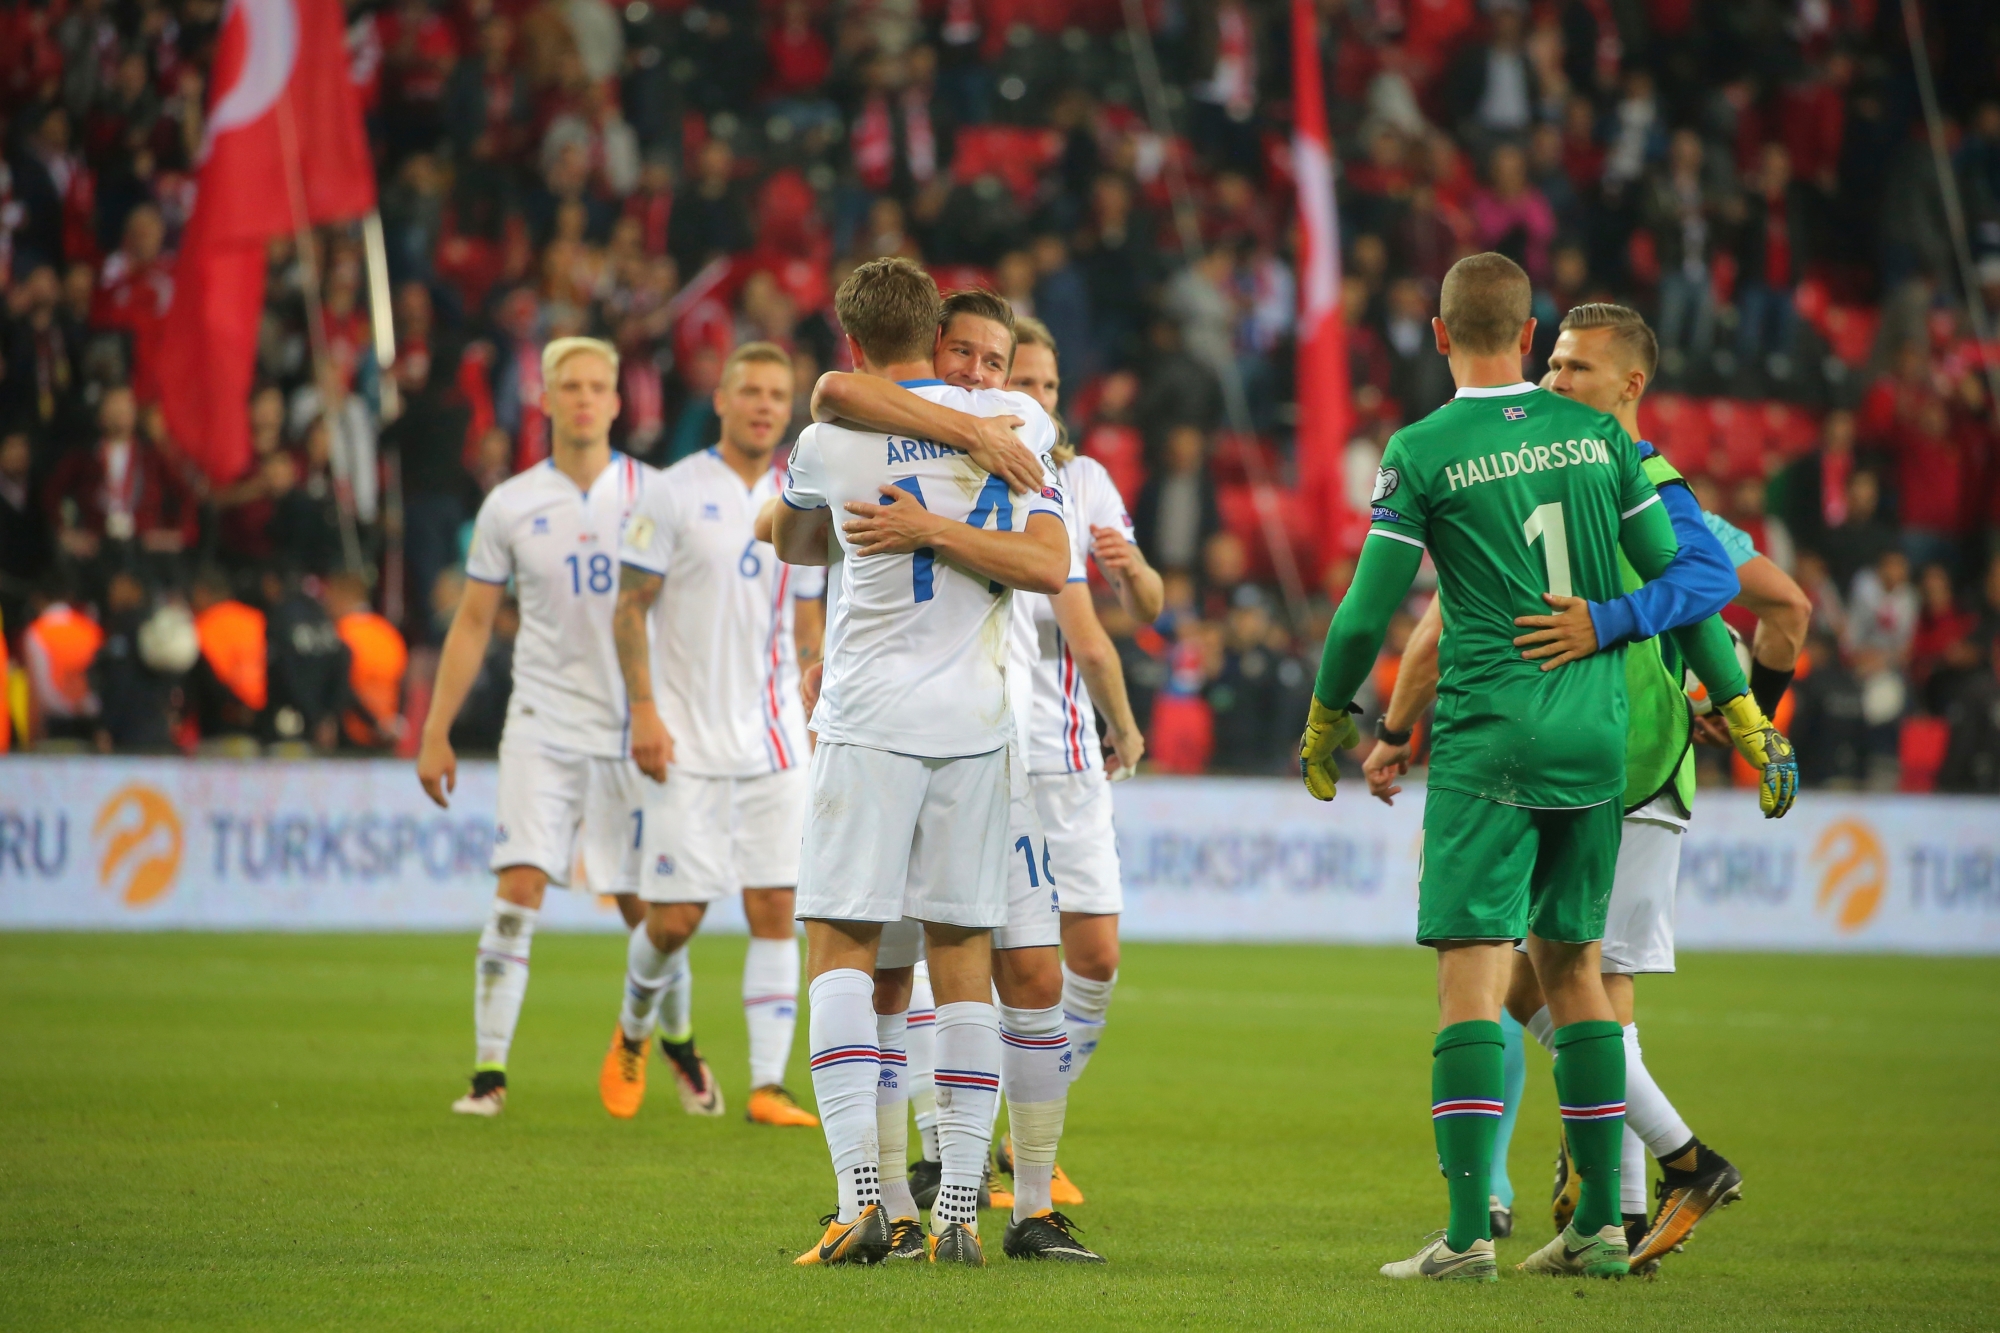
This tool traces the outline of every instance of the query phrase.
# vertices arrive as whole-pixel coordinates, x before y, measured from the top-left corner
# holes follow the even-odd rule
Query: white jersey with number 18
[[[1018,497],[958,450],[931,442],[822,424],[806,428],[791,456],[784,502],[798,510],[830,508],[842,555],[839,595],[830,599],[822,693],[811,724],[822,740],[939,759],[987,753],[1009,743],[1012,723],[1006,689],[1012,591],[936,558],[928,548],[909,554],[857,557],[843,527],[849,501],[880,502],[883,487],[900,487],[935,514],[983,528],[1019,532],[1034,512],[1063,517],[1061,494],[1047,457],[1054,441],[1054,429],[1040,406],[1017,392],[957,389],[937,381],[913,381],[903,386],[934,402],[979,416],[1014,415],[1024,419],[1023,441],[1045,460],[1041,492]]]
[[[469,578],[491,584],[514,583],[521,624],[513,653],[513,684],[503,738],[603,758],[624,758],[629,742],[629,714],[612,632],[621,532],[642,491],[644,466],[615,451],[586,493],[549,461],[531,468],[496,486],[479,509],[465,571]]]

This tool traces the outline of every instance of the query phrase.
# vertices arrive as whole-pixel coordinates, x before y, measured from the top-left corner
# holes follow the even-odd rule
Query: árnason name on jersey
[[[1607,440],[1584,438],[1533,446],[1524,441],[1518,450],[1467,459],[1462,465],[1448,465],[1444,471],[1453,491],[1480,483],[1537,471],[1588,464],[1610,465],[1611,461]]]
[[[914,461],[961,455],[964,451],[955,447],[930,441],[890,436],[887,440],[887,464],[891,466]]]

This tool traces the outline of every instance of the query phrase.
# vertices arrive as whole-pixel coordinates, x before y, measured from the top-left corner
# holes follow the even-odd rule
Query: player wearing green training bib
[[[1624,1114],[1624,1049],[1599,974],[1598,948],[1619,844],[1628,713],[1622,648],[1546,671],[1519,655],[1515,617],[1543,612],[1548,592],[1606,602],[1621,595],[1620,552],[1644,579],[1663,572],[1677,549],[1672,526],[1627,434],[1613,418],[1519,381],[1519,366],[1533,339],[1527,275],[1502,255],[1461,259],[1446,276],[1434,329],[1460,391],[1452,402],[1391,438],[1378,479],[1369,537],[1327,639],[1300,757],[1307,788],[1322,800],[1334,796],[1333,747],[1354,734],[1348,710],[1427,548],[1437,568],[1444,629],[1419,901],[1419,939],[1439,951],[1440,1030],[1433,1051],[1433,1128],[1452,1206],[1446,1235],[1382,1273],[1390,1277],[1495,1278],[1486,1191],[1502,1089],[1500,1009],[1515,940],[1524,938],[1556,1024],[1556,1084],[1583,1190],[1573,1221],[1531,1271],[1622,1277],[1629,1253],[1619,1214],[1619,1146]]]

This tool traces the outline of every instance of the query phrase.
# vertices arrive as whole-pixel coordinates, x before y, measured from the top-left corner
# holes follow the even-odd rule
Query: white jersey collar
[[[1523,381],[1512,385],[1477,387],[1465,387],[1457,389],[1454,398],[1493,398],[1507,396],[1515,396],[1536,390],[1539,385]]]

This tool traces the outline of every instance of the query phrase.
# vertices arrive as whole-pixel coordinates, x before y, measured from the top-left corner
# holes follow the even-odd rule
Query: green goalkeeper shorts
[[[1428,945],[1451,940],[1519,940],[1530,932],[1549,941],[1578,943],[1602,939],[1622,833],[1622,807],[1616,799],[1582,808],[1540,809],[1509,805],[1433,786],[1425,796],[1417,942]]]

